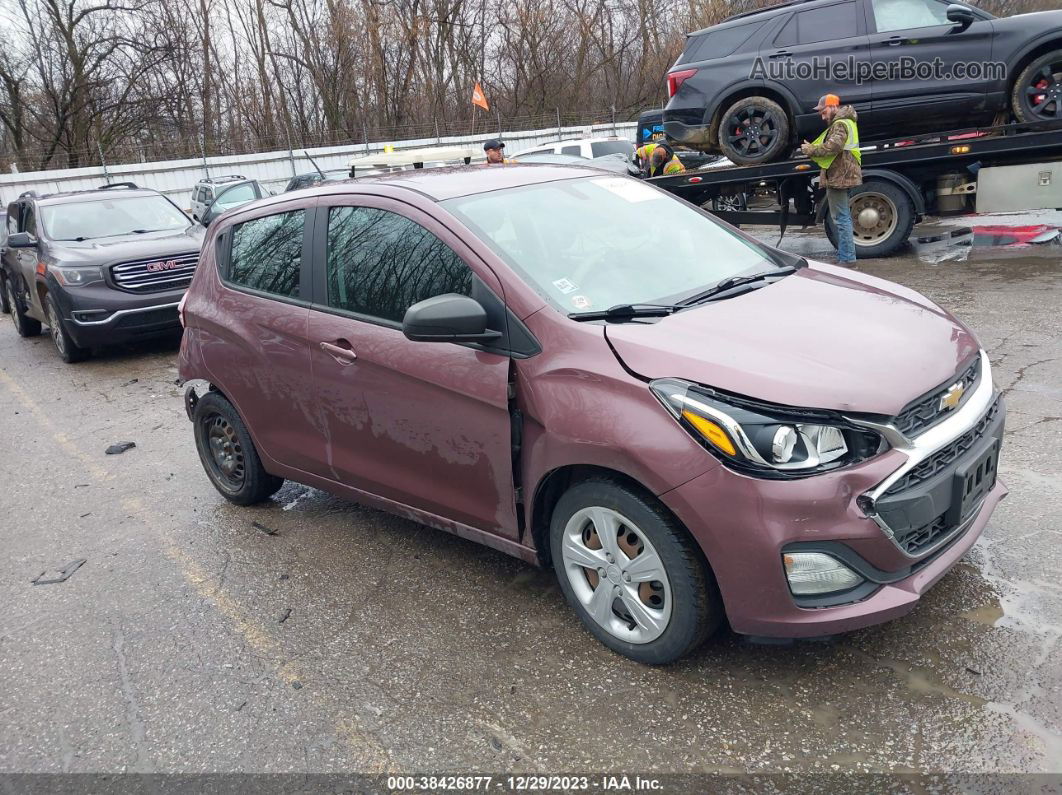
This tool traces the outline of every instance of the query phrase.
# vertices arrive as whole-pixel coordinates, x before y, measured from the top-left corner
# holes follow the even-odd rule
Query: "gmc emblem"
[[[180,263],[174,260],[168,260],[166,261],[162,261],[150,263],[146,266],[146,270],[150,272],[155,272],[171,270],[181,267]]]

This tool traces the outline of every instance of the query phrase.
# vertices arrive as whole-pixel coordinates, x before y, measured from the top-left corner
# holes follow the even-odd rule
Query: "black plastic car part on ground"
[[[820,96],[832,92],[857,110],[862,142],[965,126],[1062,120],[1062,10],[995,18],[983,10],[944,0],[797,0],[741,15],[689,35],[685,49],[666,77],[670,99],[662,115],[666,136],[674,142],[708,152],[718,152],[743,165],[768,163],[785,158],[800,141],[815,139],[825,126],[814,109]]]
[[[7,237],[0,265],[0,285],[17,331],[22,337],[35,336],[47,326],[60,358],[70,363],[85,359],[94,348],[179,332],[177,306],[197,266],[203,230],[162,194],[126,183],[85,191],[44,195],[27,192],[7,207]]]

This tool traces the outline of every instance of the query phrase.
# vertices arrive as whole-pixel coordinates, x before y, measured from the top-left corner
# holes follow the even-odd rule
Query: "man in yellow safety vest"
[[[838,95],[828,94],[820,99],[815,109],[828,127],[814,142],[804,142],[800,150],[821,168],[820,185],[826,189],[829,210],[837,238],[838,262],[845,265],[854,263],[856,259],[853,226],[849,203],[849,189],[862,184],[861,161],[856,111],[850,106],[841,106]]]
[[[664,139],[643,145],[636,150],[635,161],[642,172],[642,176],[647,178],[663,175],[669,175],[684,172],[685,168],[670,146]]]

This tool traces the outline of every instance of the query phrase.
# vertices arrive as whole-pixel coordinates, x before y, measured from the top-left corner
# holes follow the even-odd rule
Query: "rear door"
[[[991,60],[994,36],[993,22],[979,18],[963,32],[946,18],[948,3],[937,0],[864,0],[870,31],[870,48],[875,70],[873,85],[873,113],[866,131],[879,137],[898,137],[910,133],[940,131],[990,122],[994,112],[988,106],[988,92],[994,85],[990,72],[974,73],[969,70]]]
[[[215,380],[236,406],[263,454],[286,466],[319,474],[322,468],[323,432],[316,420],[307,329],[310,284],[305,255],[311,242],[313,208],[293,204],[270,208],[225,230],[218,240],[220,289],[214,299],[197,305],[203,356]]]
[[[825,126],[814,109],[820,97],[828,92],[838,94],[843,104],[853,105],[859,113],[870,111],[872,92],[869,81],[863,82],[848,75],[869,59],[869,48],[864,19],[857,0],[844,0],[836,3],[795,12],[762,47],[760,54],[764,61],[768,76],[767,86],[778,82],[797,98],[798,107],[795,121],[797,139],[815,139]]]
[[[508,400],[509,356],[458,344],[411,342],[402,334],[401,321],[409,305],[436,295],[457,292],[503,307],[501,284],[461,240],[432,217],[402,202],[367,196],[330,197],[332,205],[319,207],[315,251],[315,304],[310,314],[309,329],[316,395],[327,432],[326,457],[332,478],[373,494],[509,538],[517,538]]]

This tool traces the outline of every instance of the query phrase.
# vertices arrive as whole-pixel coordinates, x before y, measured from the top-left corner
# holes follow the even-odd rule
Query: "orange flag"
[[[477,82],[474,87],[472,95],[472,104],[477,106],[488,112],[489,110],[489,105],[479,82]]]

